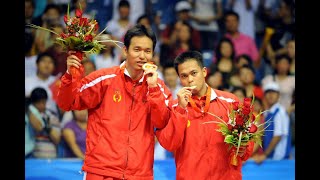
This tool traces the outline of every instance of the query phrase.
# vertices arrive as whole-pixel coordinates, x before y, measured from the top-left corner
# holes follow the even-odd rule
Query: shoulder
[[[75,121],[73,120],[69,120],[71,121],[67,122],[63,128],[64,129],[68,129],[66,128],[70,129],[74,129]]]
[[[87,77],[100,77],[111,78],[116,76],[120,74],[120,67],[118,66],[113,66],[115,67],[106,68],[102,68],[95,71],[89,74]]]
[[[235,101],[239,101],[238,97],[232,93],[227,91],[225,91],[214,89],[213,91],[216,93],[217,97],[218,98],[225,101],[230,103]]]

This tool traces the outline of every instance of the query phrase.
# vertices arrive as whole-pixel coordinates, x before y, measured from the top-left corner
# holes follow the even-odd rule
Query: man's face
[[[186,87],[192,86],[196,86],[196,87],[193,91],[194,94],[198,93],[202,88],[206,88],[205,83],[205,78],[207,74],[206,68],[201,68],[198,64],[196,60],[190,59],[179,65],[178,64],[178,69],[180,81],[182,85],[182,86]]]
[[[153,55],[153,43],[151,39],[149,37],[145,36],[136,36],[131,39],[129,47],[125,47],[124,52],[127,58],[126,63],[128,68],[134,70],[142,70],[142,66],[147,62],[148,62],[152,61]]]
[[[237,17],[233,15],[230,15],[226,17],[225,21],[225,25],[227,32],[232,33],[233,33],[238,31],[238,27],[239,23]]]

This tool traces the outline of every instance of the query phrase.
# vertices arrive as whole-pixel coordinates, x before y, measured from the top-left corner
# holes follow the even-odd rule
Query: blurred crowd
[[[202,53],[205,65],[208,71],[207,84],[213,88],[232,92],[240,98],[249,97],[255,99],[255,109],[256,113],[267,110],[273,111],[273,104],[277,101],[281,115],[274,117],[281,118],[276,121],[273,136],[281,137],[275,148],[286,150],[287,146],[282,141],[288,140],[291,145],[290,156],[284,158],[295,159],[295,137],[295,0],[289,0],[123,0],[25,0],[25,24],[31,23],[42,27],[51,29],[58,33],[66,31],[63,17],[69,8],[72,17],[76,8],[82,8],[85,17],[97,19],[100,31],[106,28],[101,38],[109,38],[123,42],[124,35],[129,28],[138,23],[150,28],[156,33],[157,41],[155,52],[154,61],[158,66],[159,76],[171,90],[174,98],[181,87],[178,76],[173,65],[174,58],[183,51],[196,50]],[[25,94],[26,100],[25,113],[25,158],[83,158],[85,153],[85,143],[88,112],[86,110],[65,112],[58,107],[55,102],[55,96],[61,75],[66,72],[66,58],[68,54],[58,45],[54,43],[56,35],[50,32],[25,26]],[[106,48],[97,54],[90,54],[82,61],[86,75],[98,69],[116,66],[126,59],[120,48],[110,42],[104,42]],[[173,158],[173,153],[165,150],[156,141],[155,148],[155,159]],[[259,163],[263,161],[259,155],[267,148],[257,146],[252,158]],[[268,113],[265,113],[261,123],[267,119]]]

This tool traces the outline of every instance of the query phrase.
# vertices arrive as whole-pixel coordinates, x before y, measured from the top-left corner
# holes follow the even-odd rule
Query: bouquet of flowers
[[[237,150],[230,153],[231,158],[230,159],[232,165],[237,166],[238,164],[238,155],[240,146],[246,146],[250,140],[252,140],[260,145],[261,148],[262,142],[261,136],[263,136],[263,132],[265,128],[261,130],[258,129],[259,127],[264,125],[267,122],[260,123],[261,116],[265,111],[261,111],[255,116],[253,112],[253,108],[254,96],[253,99],[249,98],[244,98],[243,103],[237,102],[233,102],[228,115],[229,119],[227,123],[222,119],[216,115],[208,112],[211,115],[215,117],[221,121],[217,122],[220,128],[216,130],[220,132],[225,136],[224,142],[229,143],[229,150]],[[210,121],[209,123],[214,121]]]
[[[122,43],[122,42],[110,39],[103,40],[99,40],[99,36],[106,30],[106,28],[97,35],[97,31],[99,27],[97,21],[94,19],[89,19],[81,16],[83,13],[81,9],[75,9],[75,17],[70,17],[69,12],[69,7],[68,5],[67,15],[64,15],[64,24],[65,22],[67,32],[58,34],[58,33],[50,29],[39,26],[32,24],[28,24],[28,26],[39,29],[45,30],[55,34],[58,36],[55,42],[59,44],[67,51],[74,51],[74,53],[81,61],[86,53],[96,53],[100,52],[100,50],[105,48],[101,42],[114,42],[117,46],[121,48],[117,43]],[[76,67],[71,67],[70,72],[73,76],[80,76],[79,72]]]

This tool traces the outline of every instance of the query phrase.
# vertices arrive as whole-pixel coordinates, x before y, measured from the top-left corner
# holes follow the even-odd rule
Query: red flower
[[[236,121],[236,125],[242,126],[244,123],[244,118],[240,115],[239,114],[236,116],[236,120],[234,121]]]
[[[88,36],[87,34],[84,38],[85,41],[92,41],[93,39],[93,37],[90,33]]]
[[[251,105],[251,98],[244,98],[243,105],[245,107],[250,107]]]
[[[239,102],[237,101],[236,101],[232,103],[233,110],[236,110],[234,111],[238,110],[239,106]]]
[[[75,14],[77,18],[83,17],[82,16],[82,10],[78,9],[76,9]]]
[[[249,130],[249,133],[255,133],[257,130],[258,129],[256,125],[255,124],[251,124],[251,126]]]
[[[252,123],[255,119],[255,115],[253,113],[251,116],[251,121]]]
[[[242,113],[245,115],[249,115],[251,111],[250,107],[243,106],[245,107],[242,108]]]
[[[67,23],[68,21],[68,16],[66,15],[64,15],[64,22]]]

